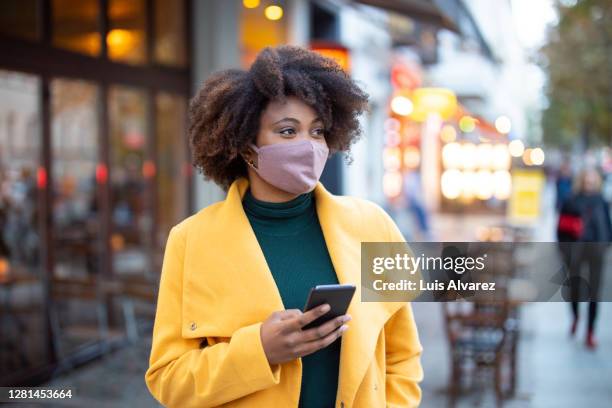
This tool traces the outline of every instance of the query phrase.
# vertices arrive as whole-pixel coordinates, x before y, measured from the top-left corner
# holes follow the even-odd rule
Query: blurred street
[[[612,241],[612,3],[608,0],[133,0],[9,0],[0,2],[0,386],[45,386],[74,388],[74,398],[51,407],[158,407],[145,385],[160,278],[169,231],[183,219],[226,197],[223,187],[201,176],[188,135],[215,133],[191,131],[202,85],[217,72],[232,69],[253,86],[252,62],[265,47],[298,46],[333,60],[324,62],[367,94],[367,113],[359,116],[360,132],[346,155],[338,151],[327,158],[320,181],[331,194],[369,199],[390,214],[408,243],[473,242],[490,244],[506,262],[491,263],[479,277],[495,276],[505,283],[498,304],[484,302],[412,303],[424,352],[423,407],[527,407],[531,408],[608,407],[612,398],[612,302],[591,302],[592,315],[599,304],[597,319],[588,331],[587,304],[582,304],[576,335],[571,339],[572,313],[569,303],[529,303],[510,291],[525,281],[526,261],[518,249],[521,243],[550,243],[555,259],[538,252],[535,268],[539,277],[544,263],[565,274],[556,293],[568,294],[585,282],[571,283],[569,277],[590,262],[589,285],[607,301],[612,299],[612,250],[567,254],[559,247]],[[231,145],[233,177],[248,166],[234,155],[259,136],[241,123],[242,138],[226,131],[213,146]],[[232,93],[230,84],[223,92],[261,99],[263,107],[277,100],[258,90]],[[319,71],[309,68],[298,77],[318,89]],[[222,170],[229,160],[211,160],[210,168]],[[214,157],[205,142],[200,156]],[[333,109],[321,120],[335,122]],[[227,122],[244,120],[232,111]],[[277,82],[292,90],[284,76]]]
[[[529,303],[521,308],[521,335],[519,344],[518,383],[515,397],[506,401],[504,406],[510,408],[572,408],[576,407],[607,408],[612,397],[610,382],[612,374],[612,313],[612,303],[604,302],[600,307],[598,336],[599,346],[595,352],[584,347],[586,305],[582,305],[583,316],[580,327],[574,338],[569,337],[571,318],[569,303]],[[158,406],[140,379],[146,371],[150,340],[145,333],[142,338],[135,344],[46,384],[54,387],[75,386],[77,398],[65,406],[101,408],[112,407],[147,407]],[[422,384],[423,398],[422,408],[435,408],[448,406],[449,364],[450,356],[441,303],[416,303],[412,304],[424,351],[422,359],[425,377]],[[441,240],[459,237],[467,242],[474,237],[461,237],[460,232],[470,231],[469,226],[495,224],[497,218],[467,217],[455,222],[451,219],[443,219],[439,221],[437,232]],[[495,396],[487,382],[492,381],[490,376],[460,400],[456,407],[495,407]],[[537,227],[538,239],[542,241],[552,239],[554,232],[554,207],[545,205]],[[605,270],[612,271],[612,251],[609,251]],[[612,291],[612,279],[606,279],[603,291]],[[555,194],[549,187],[544,195]]]
[[[598,335],[600,346],[595,352],[586,350],[583,344],[584,330],[580,330],[575,339],[570,339],[568,333],[571,320],[569,305],[562,303],[535,303],[524,306],[522,313],[522,334],[520,343],[519,380],[516,396],[505,405],[510,408],[538,408],[542,407],[571,408],[575,407],[608,408],[612,393],[609,382],[612,375],[612,325],[604,323],[612,321],[612,303],[602,303]],[[116,352],[47,384],[54,387],[71,386],[75,388],[76,399],[61,405],[49,405],[56,407],[147,407],[160,406],[152,398],[141,379],[146,369],[150,342],[149,338],[142,338],[138,343]],[[424,352],[422,358],[425,376],[422,386],[424,408],[434,408],[443,407],[447,405],[448,367],[449,355],[441,306],[435,303],[414,303],[413,307]],[[485,391],[471,394],[459,403],[458,407],[491,407],[495,404],[494,393]]]

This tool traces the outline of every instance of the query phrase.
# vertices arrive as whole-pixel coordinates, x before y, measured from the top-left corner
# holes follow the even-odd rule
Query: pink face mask
[[[260,147],[250,145],[257,155],[257,167],[250,165],[260,177],[270,184],[284,191],[294,194],[302,194],[313,190],[321,175],[329,154],[327,146],[323,143],[307,140],[301,140],[283,143],[277,143]]]

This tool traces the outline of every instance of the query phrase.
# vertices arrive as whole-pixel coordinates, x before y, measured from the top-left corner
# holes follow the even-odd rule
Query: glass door
[[[40,81],[38,77],[12,71],[0,70],[0,385],[6,384],[5,379],[9,377],[18,378],[50,361],[45,310],[45,285],[41,269],[43,243],[40,232],[42,209],[39,190],[46,182],[46,174],[41,166],[40,107]]]

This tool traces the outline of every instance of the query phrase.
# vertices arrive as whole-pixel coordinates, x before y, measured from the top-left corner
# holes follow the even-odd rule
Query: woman
[[[202,209],[171,228],[163,262],[149,367],[144,378],[152,395],[164,405],[176,407],[207,407],[224,405],[234,407],[411,407],[420,404],[421,348],[409,303],[361,303],[358,292],[345,315],[309,330],[301,328],[326,312],[325,305],[304,313],[300,311],[312,285],[360,282],[360,242],[365,241],[403,241],[403,237],[388,215],[379,207],[364,200],[333,196],[318,181],[329,153],[347,151],[360,132],[358,118],[367,106],[367,97],[334,61],[301,48],[285,46],[262,50],[249,71],[226,70],[210,77],[191,103],[189,136],[195,165],[206,177],[229,189],[225,200]]]
[[[577,177],[574,188],[574,194],[565,200],[562,206],[559,220],[558,237],[560,242],[573,242],[566,245],[566,260],[570,270],[570,277],[571,302],[573,321],[570,330],[571,335],[575,335],[579,318],[578,300],[589,300],[587,335],[585,343],[590,350],[596,348],[595,334],[595,325],[605,253],[612,238],[612,226],[609,207],[601,193],[602,180],[599,171],[589,168],[582,171]],[[588,279],[583,280],[581,274],[584,265],[588,268]]]

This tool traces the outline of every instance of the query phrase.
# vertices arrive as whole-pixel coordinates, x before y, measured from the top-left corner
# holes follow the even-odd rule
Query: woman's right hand
[[[274,312],[261,324],[261,339],[266,356],[270,364],[280,364],[313,353],[322,348],[326,347],[343,334],[349,327],[344,324],[350,320],[350,315],[343,315],[310,329],[302,330],[303,327],[329,311],[329,304],[324,304],[305,312],[295,309]]]

